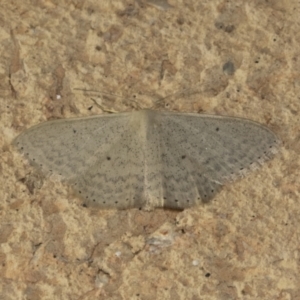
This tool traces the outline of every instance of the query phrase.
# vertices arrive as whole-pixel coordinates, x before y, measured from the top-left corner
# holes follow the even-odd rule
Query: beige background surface
[[[300,132],[300,6],[299,1],[200,1],[196,0],[180,1],[111,1],[1,0],[0,21],[0,123],[0,299],[193,299],[275,299],[279,300],[300,299],[300,282],[299,278],[300,248],[299,160]],[[152,107],[160,98],[173,94],[160,105],[165,109],[183,112],[199,112],[246,117],[266,125],[279,135],[283,142],[282,151],[273,160],[245,178],[224,188],[210,204],[179,212],[160,210],[145,212],[137,210],[117,211],[98,211],[82,207],[81,201],[72,195],[67,186],[48,178],[42,178],[11,146],[12,139],[25,129],[44,120],[99,114],[105,111],[130,111],[135,109]],[[78,89],[96,90],[87,92]]]

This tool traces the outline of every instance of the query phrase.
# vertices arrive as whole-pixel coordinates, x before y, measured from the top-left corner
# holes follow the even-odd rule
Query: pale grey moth
[[[20,134],[14,141],[14,145],[36,166],[46,174],[52,173],[60,175],[84,201],[87,206],[91,205],[103,208],[117,208],[121,209],[137,207],[149,210],[159,206],[176,209],[183,209],[202,202],[208,202],[220,189],[222,185],[243,175],[248,170],[254,169],[276,153],[279,143],[277,136],[268,128],[250,120],[239,118],[209,115],[142,110],[136,112],[102,115],[80,118],[65,119],[50,121],[34,126]]]

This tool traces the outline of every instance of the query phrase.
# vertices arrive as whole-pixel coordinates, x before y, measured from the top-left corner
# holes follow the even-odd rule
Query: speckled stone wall
[[[300,1],[196,1],[159,1],[111,1],[1,0],[0,21],[0,275],[0,299],[81,299],[193,299],[272,299],[281,300],[300,299],[299,265],[300,261],[300,178],[299,173],[300,113]],[[101,211],[83,207],[81,201],[73,195],[67,186],[52,178],[45,178],[35,171],[11,145],[11,141],[22,131],[33,125],[49,119],[86,116],[108,112],[130,111],[149,107],[184,112],[198,112],[245,117],[267,125],[281,138],[283,143],[281,151],[273,160],[245,178],[225,187],[210,204],[180,211],[158,210],[147,212],[134,209],[123,211]]]

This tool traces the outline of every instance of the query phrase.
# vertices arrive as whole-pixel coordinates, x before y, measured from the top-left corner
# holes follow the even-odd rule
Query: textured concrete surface
[[[300,181],[299,176],[300,114],[300,6],[299,1],[167,1],[67,1],[2,0],[0,14],[0,173],[0,299],[193,299],[274,299],[279,300],[300,299],[299,265],[300,261]],[[100,211],[84,208],[68,187],[53,179],[41,177],[11,145],[12,139],[23,130],[45,120],[97,114],[109,111],[124,111],[153,107],[183,112],[201,112],[245,117],[269,126],[283,141],[282,151],[273,160],[245,178],[225,187],[210,204],[179,212],[163,210],[145,212],[137,210],[117,211]]]

